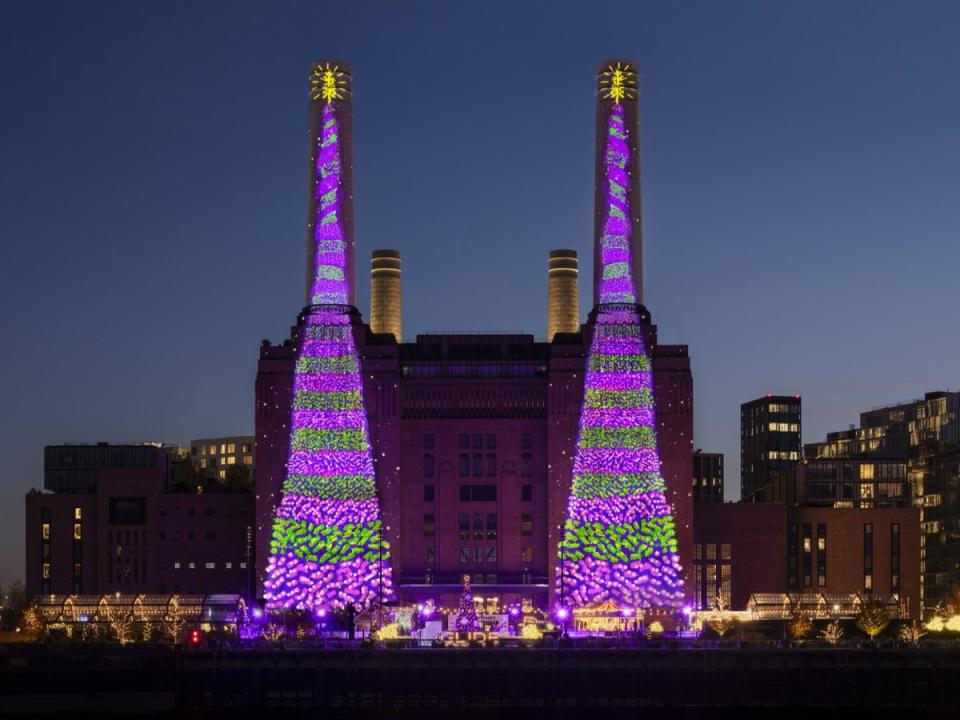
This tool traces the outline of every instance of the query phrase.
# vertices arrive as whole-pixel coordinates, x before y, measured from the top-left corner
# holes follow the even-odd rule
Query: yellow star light
[[[322,100],[327,103],[344,98],[349,91],[346,88],[345,73],[339,70],[338,66],[327,63],[323,65],[317,64],[313,69],[311,75],[311,88],[310,93],[313,101]]]
[[[618,61],[615,67],[609,64],[607,70],[602,73],[600,91],[603,97],[619,102],[625,99],[632,99],[636,98],[637,74],[631,65],[622,63]]]

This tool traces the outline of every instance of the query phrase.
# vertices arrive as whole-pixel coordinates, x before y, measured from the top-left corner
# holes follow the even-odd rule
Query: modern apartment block
[[[799,461],[801,453],[801,398],[797,396],[784,396],[768,395],[741,405],[741,500],[750,502],[766,500],[765,489],[768,484],[780,482],[788,478]]]

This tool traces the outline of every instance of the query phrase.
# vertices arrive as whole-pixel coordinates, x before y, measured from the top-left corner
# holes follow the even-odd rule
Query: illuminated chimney
[[[594,306],[605,304],[643,304],[643,246],[642,242],[638,80],[636,62],[622,59],[611,59],[600,63],[597,73],[595,180],[594,286],[593,295]]]
[[[399,251],[388,249],[373,250],[371,262],[371,272],[370,329],[376,333],[392,333],[398,343],[402,341],[401,266]]]
[[[550,250],[548,265],[548,318],[547,341],[551,343],[556,333],[576,333],[579,329],[579,305],[578,260],[576,251],[564,249]]]
[[[349,64],[335,60],[319,60],[311,65],[309,119],[308,215],[306,243],[306,305],[343,305],[356,306],[354,258],[355,253],[352,118],[352,78]]]

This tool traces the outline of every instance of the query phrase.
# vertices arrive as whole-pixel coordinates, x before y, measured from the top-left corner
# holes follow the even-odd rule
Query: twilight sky
[[[575,247],[590,278],[595,63],[613,55],[640,62],[647,301],[664,343],[689,343],[695,382],[695,446],[727,453],[727,498],[739,494],[739,403],[769,392],[803,395],[805,443],[855,422],[861,409],[960,385],[960,336],[956,324],[960,215],[960,4],[953,2],[487,2],[479,3],[384,3],[5,2],[0,10],[0,290],[3,323],[0,504],[0,583],[23,576],[23,493],[42,484],[42,446],[66,441],[168,441],[253,432],[253,387],[260,339],[282,340],[302,304],[308,66],[314,57],[344,58],[353,64],[358,273],[361,310],[367,314],[369,252],[393,246],[403,253],[405,330],[520,330],[545,335],[546,259],[549,248]],[[582,287],[581,314],[589,309],[588,281]]]

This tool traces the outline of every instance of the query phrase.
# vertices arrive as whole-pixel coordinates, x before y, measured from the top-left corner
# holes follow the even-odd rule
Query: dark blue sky
[[[856,421],[860,409],[960,384],[957,288],[960,169],[960,5],[953,2],[726,2],[478,3],[143,3],[3,3],[0,13],[0,294],[6,349],[0,356],[3,377],[0,582],[22,576],[23,493],[42,484],[42,446],[63,441],[187,441],[192,437],[253,432],[253,380],[260,338],[283,339],[302,302],[306,161],[306,77],[311,58],[337,56],[353,63],[359,298],[366,314],[368,252],[394,246],[404,254],[405,331],[476,329],[545,332],[546,254],[553,247],[573,247],[589,264],[592,224],[593,74],[596,61],[616,54],[637,59],[641,67],[647,303],[666,343],[689,343],[695,380],[696,446],[727,453],[728,497],[739,492],[739,403],[769,391],[803,394],[805,442]]]

